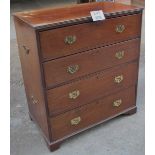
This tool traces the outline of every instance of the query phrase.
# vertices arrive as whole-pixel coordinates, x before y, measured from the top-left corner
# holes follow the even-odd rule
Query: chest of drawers
[[[94,3],[74,5],[63,8],[49,9],[44,9],[33,11],[23,12],[14,14],[14,18],[22,70],[30,118],[36,122],[40,128],[47,143],[51,151],[57,149],[64,140],[69,137],[122,114],[132,114],[136,112],[136,97],[140,46],[141,28],[142,12],[142,8],[120,4],[107,2]],[[106,18],[104,21],[93,22],[89,12],[95,10],[103,10]]]

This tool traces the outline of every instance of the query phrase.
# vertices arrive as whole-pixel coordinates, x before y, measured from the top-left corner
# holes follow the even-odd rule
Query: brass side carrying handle
[[[81,117],[80,116],[73,119],[70,121],[71,125],[78,125],[81,121]]]
[[[70,36],[66,36],[64,40],[65,43],[70,45],[76,42],[76,36],[74,35],[68,35]]]
[[[28,53],[29,55],[30,50],[31,49],[27,48],[24,44],[22,47],[27,55]]]
[[[79,65],[71,65],[73,66],[68,66],[67,68],[67,72],[71,74],[72,74],[76,73],[79,69]]]
[[[118,33],[122,33],[125,29],[125,26],[121,24],[120,25],[116,25],[115,31]]]
[[[115,101],[114,100],[113,105],[115,107],[119,107],[122,103],[122,99],[119,99]]]
[[[114,79],[114,82],[119,84],[120,83],[122,82],[124,78],[123,75],[118,75],[120,76],[116,76]]]
[[[74,90],[74,91],[69,93],[69,98],[71,99],[75,99],[80,95],[80,91],[78,90]]]
[[[33,104],[37,104],[39,102],[33,97],[35,96],[31,96],[31,99]]]
[[[118,51],[117,53],[116,51],[115,57],[118,59],[122,59],[124,57],[124,53],[126,52],[122,51]]]

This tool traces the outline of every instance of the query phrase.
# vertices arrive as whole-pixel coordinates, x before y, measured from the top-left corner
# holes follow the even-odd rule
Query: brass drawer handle
[[[71,74],[72,74],[76,73],[79,69],[79,65],[71,65],[73,66],[68,66],[67,68],[67,72]]]
[[[124,56],[124,51],[118,51],[117,53],[116,51],[115,57],[118,59],[122,59]]]
[[[117,33],[121,33],[125,30],[125,26],[120,24],[121,25],[116,25],[116,28],[115,29]]]
[[[74,43],[75,41],[76,43],[76,36],[74,35],[69,35],[71,36],[66,36],[64,40],[65,43],[70,45]]]
[[[80,95],[80,91],[78,90],[74,90],[74,91],[69,93],[69,98],[71,99],[75,99]]]
[[[81,121],[81,117],[77,117],[71,120],[71,125],[78,125]]]
[[[114,82],[119,84],[120,83],[122,82],[124,78],[123,75],[118,75],[120,76],[116,76],[114,79]]]
[[[114,100],[113,105],[115,107],[119,107],[122,103],[122,99],[119,99],[115,101]]]

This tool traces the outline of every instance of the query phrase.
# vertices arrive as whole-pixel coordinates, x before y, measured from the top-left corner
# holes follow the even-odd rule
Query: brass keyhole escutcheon
[[[116,51],[115,57],[118,59],[122,59],[124,57],[124,53],[126,52],[122,51],[118,51],[117,53]]]
[[[72,74],[76,73],[79,69],[79,65],[71,65],[73,66],[68,66],[67,68],[67,72],[71,74]]]
[[[121,33],[125,30],[125,26],[121,24],[120,25],[116,25],[116,28],[115,29],[117,33]]]
[[[81,116],[77,117],[71,120],[71,125],[78,125],[81,121],[81,117],[79,117]]]
[[[76,43],[76,36],[74,35],[69,35],[71,36],[66,36],[64,40],[65,43],[70,45],[74,43],[75,41]]]
[[[120,76],[116,76],[114,79],[114,82],[119,84],[120,83],[122,82],[124,78],[123,75],[118,75]]]
[[[78,90],[74,90],[74,91],[69,93],[69,98],[71,99],[75,99],[80,95],[80,91]]]
[[[113,105],[115,107],[119,107],[122,103],[122,99],[119,99],[115,101],[114,100]]]

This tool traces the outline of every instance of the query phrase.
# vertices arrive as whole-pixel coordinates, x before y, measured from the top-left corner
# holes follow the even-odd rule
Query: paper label
[[[97,10],[99,11],[91,11],[90,13],[93,20],[94,21],[106,20],[105,19],[105,18],[104,14],[102,10]]]

